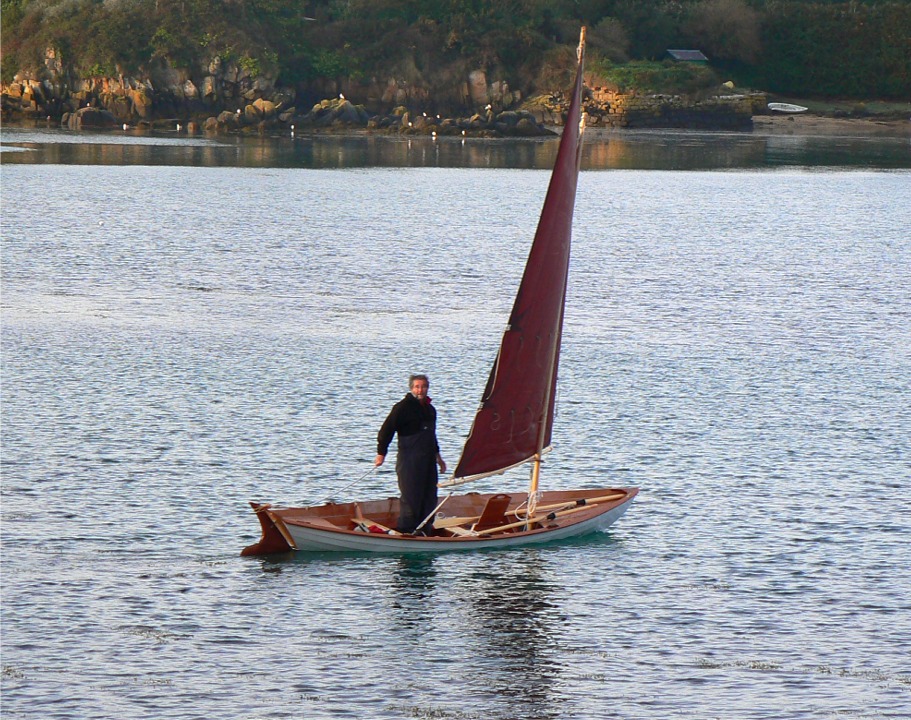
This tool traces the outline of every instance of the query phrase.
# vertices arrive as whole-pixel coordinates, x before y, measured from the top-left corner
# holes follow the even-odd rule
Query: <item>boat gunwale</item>
[[[323,509],[349,507],[354,512],[361,502],[333,503],[307,508],[292,508],[270,507],[268,511],[278,516],[286,526],[292,526],[320,533],[332,533],[361,538],[369,535],[371,541],[446,544],[464,544],[472,542],[488,544],[492,541],[502,541],[508,538],[528,537],[570,527],[592,520],[629,502],[638,494],[638,487],[619,487],[546,491],[543,495],[542,501],[557,503],[562,502],[568,503],[582,499],[592,499],[607,493],[623,493],[623,497],[589,506],[579,505],[578,510],[567,516],[556,518],[557,526],[541,526],[526,530],[478,535],[427,536],[379,533],[366,533],[362,530],[343,527],[332,523],[329,517],[342,519],[348,517],[350,522],[353,516],[342,512],[329,516],[323,515],[311,518],[289,517],[284,515],[284,511],[298,512]],[[496,493],[471,493],[460,497],[470,497],[478,504]],[[524,503],[518,503],[506,510],[507,516]],[[367,516],[361,516],[369,523],[372,519]]]

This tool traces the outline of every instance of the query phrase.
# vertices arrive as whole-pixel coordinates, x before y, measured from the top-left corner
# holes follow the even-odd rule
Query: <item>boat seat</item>
[[[511,495],[503,493],[499,493],[489,498],[478,520],[472,525],[471,530],[475,532],[490,529],[507,523],[507,519],[505,513],[512,499]]]

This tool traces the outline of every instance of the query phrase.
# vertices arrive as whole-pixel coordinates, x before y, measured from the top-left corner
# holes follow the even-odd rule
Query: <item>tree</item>
[[[753,63],[758,59],[761,49],[760,30],[761,24],[760,15],[743,0],[705,0],[692,7],[685,28],[687,35],[692,38],[693,44],[714,59],[747,63]]]

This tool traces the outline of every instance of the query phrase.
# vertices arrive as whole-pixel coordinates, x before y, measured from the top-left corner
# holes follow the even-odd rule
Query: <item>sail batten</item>
[[[473,424],[452,478],[441,485],[454,485],[497,474],[540,458],[542,451],[550,445],[555,405],[555,394],[569,266],[573,213],[581,152],[581,109],[583,46],[580,42],[579,60],[570,106],[542,211],[521,282]]]

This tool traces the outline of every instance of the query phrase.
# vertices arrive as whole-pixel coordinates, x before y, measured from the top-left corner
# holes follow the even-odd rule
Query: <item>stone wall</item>
[[[585,108],[589,116],[586,124],[593,127],[626,128],[680,128],[703,129],[751,129],[753,114],[765,106],[765,94],[741,94],[719,95],[701,99],[693,99],[677,95],[650,95],[621,93],[609,88],[594,87]]]

